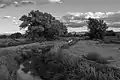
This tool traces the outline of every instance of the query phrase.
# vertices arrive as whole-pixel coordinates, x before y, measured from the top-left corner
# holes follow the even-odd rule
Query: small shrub
[[[69,45],[67,44],[63,44],[65,45],[61,46],[61,48],[66,49],[70,48],[69,47]]]
[[[108,63],[106,59],[104,58],[99,54],[95,52],[89,52],[86,56],[82,56],[85,58],[89,60],[96,61],[97,63],[106,64]]]

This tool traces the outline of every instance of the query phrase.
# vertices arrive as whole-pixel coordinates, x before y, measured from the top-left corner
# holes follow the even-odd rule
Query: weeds
[[[15,60],[16,61],[20,64],[22,64],[26,67],[22,70],[26,72],[31,71],[33,76],[38,76],[38,75],[44,80],[120,80],[120,69],[113,67],[112,67],[105,65],[105,61],[103,59],[99,54],[95,53],[89,53],[86,58],[86,56],[83,58],[80,57],[76,55],[73,55],[70,51],[66,51],[59,46],[55,47],[49,46],[47,46],[43,48],[28,48],[20,49],[16,55],[14,56],[13,57],[17,57]],[[9,55],[9,56],[8,60],[7,57],[1,57],[0,60],[4,60],[2,61],[1,62],[2,65],[3,63],[7,66],[9,71],[11,70],[12,74],[10,75],[14,74],[14,70],[12,73],[12,71],[15,65],[11,64],[11,62],[8,61],[11,61],[13,59],[12,56],[13,55]],[[28,62],[31,61],[31,63]],[[52,51],[51,49],[52,47]],[[13,61],[14,63],[14,59]],[[10,64],[8,64],[9,62]],[[14,78],[13,80],[15,80]]]
[[[92,57],[90,53],[87,57],[87,58],[82,58],[79,57],[71,54],[72,53],[65,52],[61,50],[57,50],[59,51],[55,53],[56,52],[50,52],[48,51],[43,53],[38,56],[31,59],[33,62],[34,63],[32,69],[34,69],[36,71],[37,75],[38,75],[44,80],[119,80],[120,78],[120,69],[119,69],[112,67],[106,66],[104,61],[101,61],[102,58],[99,58],[101,56],[95,53],[92,54]],[[91,58],[93,60],[97,62],[94,62],[90,61]],[[100,59],[100,61],[99,63],[97,59]],[[96,57],[98,58],[94,58],[95,57]],[[89,58],[89,60],[87,59],[88,58]],[[36,76],[35,74],[34,76]],[[103,64],[100,64],[101,63]]]

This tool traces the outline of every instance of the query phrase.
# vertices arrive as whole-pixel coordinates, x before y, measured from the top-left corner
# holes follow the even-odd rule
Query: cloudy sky
[[[76,28],[81,28],[80,30],[86,29],[85,26],[86,25],[85,20],[89,17],[104,19],[111,28],[116,28],[120,28],[120,0],[0,0],[0,33],[9,32],[14,32],[19,31],[19,26],[21,22],[18,19],[24,14],[26,14],[32,10],[38,10],[50,13],[54,16],[59,17],[60,17],[60,20],[65,22],[70,27],[69,30],[79,30]],[[115,29],[117,30],[119,29]]]

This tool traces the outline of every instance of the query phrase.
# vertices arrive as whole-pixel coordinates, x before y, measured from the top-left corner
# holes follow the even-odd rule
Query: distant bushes
[[[9,40],[5,39],[7,40],[3,41],[3,43],[0,43],[0,48],[8,47],[21,45],[32,43],[32,41],[19,41]]]
[[[17,32],[18,33],[14,33],[10,35],[10,39],[11,38],[17,39],[22,37],[23,35],[21,33]]]
[[[8,35],[0,35],[0,39],[8,38]]]
[[[106,31],[105,36],[116,36],[116,33],[112,30],[108,30],[110,31]]]

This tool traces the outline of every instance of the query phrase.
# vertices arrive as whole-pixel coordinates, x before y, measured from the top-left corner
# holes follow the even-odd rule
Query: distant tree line
[[[0,37],[1,39],[10,38],[18,39],[21,38],[25,38],[25,34],[21,34],[20,32],[14,32],[16,33],[8,34],[1,34]]]

